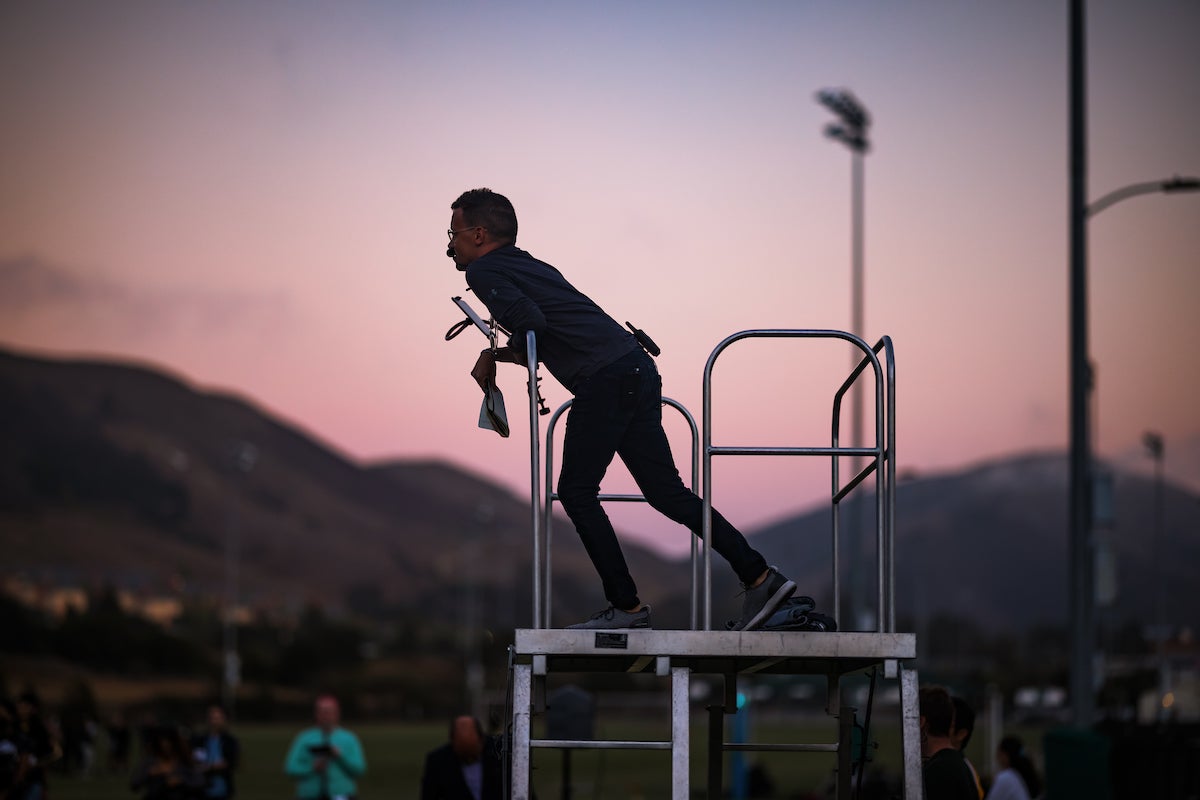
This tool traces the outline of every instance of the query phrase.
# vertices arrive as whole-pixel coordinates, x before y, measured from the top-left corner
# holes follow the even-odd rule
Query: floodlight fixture
[[[865,152],[868,146],[868,144],[861,132],[857,132],[837,123],[828,123],[823,131],[827,137],[841,142],[845,144],[853,150],[859,152]]]
[[[819,102],[839,117],[847,124],[853,127],[864,129],[870,125],[870,118],[865,109],[852,92],[847,89],[834,89],[826,88],[818,91],[816,95]]]
[[[866,152],[869,147],[867,132],[870,122],[870,116],[852,92],[846,89],[833,89],[828,88],[819,90],[816,94],[817,101],[837,116],[840,121],[826,126],[825,131],[826,136],[842,142],[859,154]]]

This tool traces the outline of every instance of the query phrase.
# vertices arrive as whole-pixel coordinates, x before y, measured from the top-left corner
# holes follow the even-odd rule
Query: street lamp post
[[[1086,74],[1084,0],[1072,0],[1069,15],[1069,270],[1069,492],[1068,507],[1069,543],[1070,689],[1072,720],[1077,727],[1090,727],[1093,715],[1092,654],[1092,570],[1090,488],[1091,481],[1088,401],[1091,388],[1091,366],[1088,353],[1086,222]]]
[[[1088,404],[1092,386],[1092,368],[1088,351],[1087,254],[1087,223],[1089,218],[1123,199],[1153,192],[1183,192],[1200,190],[1200,178],[1186,177],[1134,184],[1111,192],[1088,205],[1086,185],[1086,72],[1084,0],[1071,0],[1069,15],[1069,302],[1069,427],[1070,438],[1068,519],[1069,525],[1070,682],[1072,722],[1079,727],[1091,727],[1094,709],[1092,656],[1093,644],[1093,554],[1091,538],[1091,490],[1092,478]]]
[[[863,263],[863,173],[864,157],[869,148],[868,131],[871,117],[850,90],[825,88],[816,93],[817,101],[837,116],[839,121],[828,123],[824,129],[825,135],[846,145],[852,153],[852,303],[851,332],[861,338],[864,332],[863,307],[864,276]],[[857,617],[856,609],[866,609],[861,600],[867,596],[866,573],[856,561],[861,533],[862,502],[853,504],[849,541],[850,614],[861,631],[874,627],[872,620]],[[860,387],[855,386],[851,393],[851,446],[862,447],[863,403]],[[857,364],[862,355],[855,349],[851,355],[851,369]],[[853,461],[856,473],[860,465],[856,457]]]
[[[1172,193],[1200,191],[1200,178],[1189,176],[1175,176],[1171,178],[1134,184],[1115,190],[1094,201],[1086,207],[1085,214],[1089,219],[1101,211],[1122,200],[1139,195],[1155,193]]]
[[[1071,682],[1073,718],[1076,724],[1085,727],[1091,724],[1093,712],[1092,696],[1093,596],[1092,488],[1095,479],[1088,433],[1089,396],[1094,388],[1092,366],[1087,346],[1086,224],[1095,215],[1117,203],[1136,196],[1158,193],[1168,194],[1200,191],[1200,177],[1178,175],[1169,178],[1131,184],[1112,191],[1086,205],[1073,206],[1073,229],[1078,226],[1080,239],[1077,243],[1072,239],[1071,350],[1071,392],[1070,525],[1071,531],[1070,570],[1072,638]],[[1146,447],[1154,453],[1151,437],[1159,434],[1146,434]],[[1161,458],[1161,436],[1157,440]]]

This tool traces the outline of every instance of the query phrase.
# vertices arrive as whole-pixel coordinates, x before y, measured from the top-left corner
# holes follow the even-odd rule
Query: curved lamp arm
[[[1200,178],[1176,176],[1170,179],[1132,184],[1109,193],[1085,207],[1085,216],[1090,218],[1105,209],[1125,199],[1138,195],[1159,192],[1168,193],[1194,191],[1200,190]]]

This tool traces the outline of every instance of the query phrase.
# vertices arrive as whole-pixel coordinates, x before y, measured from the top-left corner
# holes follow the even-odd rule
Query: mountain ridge
[[[8,555],[0,574],[56,585],[113,585],[124,589],[212,598],[223,592],[229,542],[238,542],[241,600],[249,606],[293,614],[308,602],[347,612],[365,595],[380,609],[420,607],[452,620],[463,586],[478,586],[489,599],[490,625],[527,626],[532,599],[528,500],[445,460],[397,459],[361,464],[233,393],[198,390],[175,376],[141,365],[31,357],[0,350],[0,433],[7,444],[0,458],[0,541]],[[997,628],[1066,622],[1065,455],[1039,452],[984,462],[964,470],[901,480],[896,488],[897,616],[915,625],[935,614],[957,614]],[[1166,521],[1163,544],[1173,556],[1155,566],[1145,543],[1153,498],[1153,481],[1118,468],[1115,481],[1118,515],[1109,537],[1125,566],[1118,609],[1144,619],[1151,613],[1155,569],[1161,571],[1179,624],[1196,624],[1200,608],[1186,593],[1187,577],[1176,567],[1200,562],[1200,553],[1186,533],[1199,527],[1197,495],[1175,485],[1165,486]],[[827,607],[831,604],[830,510],[810,508],[748,533],[752,543]],[[625,540],[624,550],[661,627],[686,627],[689,565]],[[553,623],[585,615],[603,604],[598,582],[576,536],[555,537]],[[718,558],[714,573],[714,622],[735,604],[738,587]],[[864,547],[857,560],[869,564],[874,550]],[[562,518],[555,529],[571,529]]]

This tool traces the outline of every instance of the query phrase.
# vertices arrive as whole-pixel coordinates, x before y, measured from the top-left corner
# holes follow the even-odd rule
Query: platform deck
[[[658,658],[668,658],[671,667],[685,667],[697,674],[844,674],[890,660],[904,660],[916,658],[916,635],[909,633],[841,632],[706,631],[633,629],[608,631],[587,631],[556,629],[516,629],[513,655],[517,663],[534,663],[536,672],[635,672],[661,670]]]

